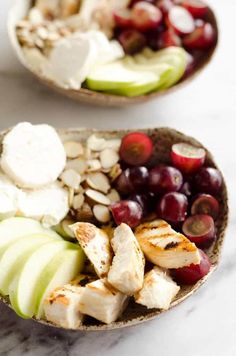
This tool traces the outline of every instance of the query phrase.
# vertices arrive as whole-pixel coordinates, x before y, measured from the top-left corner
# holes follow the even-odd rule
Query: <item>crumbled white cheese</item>
[[[93,68],[97,65],[107,63],[124,56],[124,53],[122,48],[117,41],[113,41],[109,42],[105,35],[99,31],[89,31],[85,33],[76,33],[64,39],[59,40],[49,56],[48,62],[43,65],[43,72],[46,77],[55,82],[60,86],[77,90],[81,89],[81,85],[85,80]]]

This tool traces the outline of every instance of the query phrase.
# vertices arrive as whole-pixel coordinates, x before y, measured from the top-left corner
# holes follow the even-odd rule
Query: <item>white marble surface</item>
[[[1,1],[0,15],[0,130],[21,121],[27,120],[34,123],[45,122],[62,127],[90,126],[103,129],[125,127],[171,126],[199,139],[213,152],[227,179],[230,197],[231,219],[224,248],[221,265],[218,270],[204,287],[195,295],[174,310],[149,323],[125,330],[102,333],[81,333],[61,332],[37,325],[33,322],[20,320],[4,306],[0,305],[0,355],[19,356],[19,355],[50,356],[78,355],[99,356],[142,355],[179,356],[236,356],[235,330],[236,326],[236,309],[235,305],[236,281],[236,163],[235,147],[236,117],[236,86],[234,25],[236,9],[236,0],[225,0],[210,1],[218,15],[221,29],[221,41],[219,49],[212,63],[194,83],[172,95],[145,105],[124,109],[111,109],[95,108],[75,103],[50,92],[35,82],[22,68],[14,57],[7,38],[5,26],[7,11],[12,1]]]

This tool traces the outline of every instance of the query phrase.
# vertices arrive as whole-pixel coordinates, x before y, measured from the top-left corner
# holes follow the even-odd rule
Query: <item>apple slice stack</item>
[[[30,318],[34,316],[43,317],[43,310],[42,305],[47,295],[57,288],[69,282],[76,277],[83,267],[85,258],[84,254],[79,246],[65,241],[53,231],[43,228],[41,224],[34,220],[16,217],[4,220],[0,225],[0,267],[1,271],[0,280],[0,293],[4,296],[9,296],[10,301],[13,308],[18,315],[24,318]]]
[[[165,49],[155,52],[147,48],[139,54],[134,56],[128,56],[121,60],[108,64],[97,67],[89,74],[86,83],[87,87],[92,90],[101,91],[117,95],[123,95],[131,97],[142,95],[159,90],[166,89],[177,83],[183,76],[187,67],[188,61],[188,54],[183,48],[177,47],[170,47]]]

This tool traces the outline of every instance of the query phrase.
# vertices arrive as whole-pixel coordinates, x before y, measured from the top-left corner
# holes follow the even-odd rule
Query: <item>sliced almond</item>
[[[87,146],[90,150],[97,151],[102,151],[104,149],[106,142],[106,140],[98,137],[94,134],[90,136],[87,141]]]
[[[110,193],[106,196],[110,199],[111,203],[115,203],[121,200],[120,196],[117,190],[113,189],[111,189]]]
[[[48,34],[48,38],[47,39],[52,42],[54,42],[60,39],[61,38],[59,33],[53,32],[52,32]]]
[[[110,203],[111,203],[109,198],[100,192],[97,191],[92,189],[87,189],[85,193],[86,196],[94,202],[98,204],[106,205],[110,205]]]
[[[35,46],[39,48],[40,49],[42,49],[44,46],[44,41],[41,39],[39,38],[35,40]]]
[[[106,175],[100,172],[96,172],[94,173],[90,173],[87,177],[86,181],[89,186],[94,189],[102,192],[106,194],[107,194],[110,189],[109,179],[108,179]]]
[[[94,151],[100,152],[101,151],[108,148],[115,149],[113,150],[118,151],[120,147],[121,143],[121,141],[120,139],[116,139],[106,140],[103,138],[97,137],[96,135],[92,135],[88,138],[87,143],[87,147]]]
[[[22,28],[27,28],[31,27],[31,25],[29,21],[25,20],[22,20],[18,22],[16,26],[17,29]]]
[[[100,156],[101,164],[104,169],[108,169],[111,168],[118,163],[119,159],[119,155],[118,154],[115,150],[107,148],[108,149],[103,150],[100,154]]]
[[[68,197],[69,203],[69,207],[72,207],[73,203],[74,197],[75,192],[73,188],[69,188],[69,193]]]
[[[69,36],[71,34],[71,30],[68,28],[64,27],[62,28],[61,28],[58,30],[59,34],[63,37]]]
[[[37,35],[43,40],[47,39],[48,35],[48,32],[46,28],[44,27],[39,27],[36,32],[37,32]]]
[[[67,157],[72,159],[75,158],[76,158],[84,154],[84,150],[82,144],[78,142],[73,141],[69,141],[64,143],[64,147],[66,152]]]
[[[85,172],[87,168],[87,164],[85,159],[81,158],[77,158],[79,159],[73,159],[68,161],[66,165],[67,170],[68,169],[72,169],[74,170],[81,175],[83,175]]]
[[[93,158],[92,156],[93,156],[91,149],[87,147],[85,147],[84,156],[87,160],[89,160]]]
[[[88,203],[84,203],[81,209],[77,210],[76,217],[77,221],[88,222],[93,222],[94,218],[94,216],[91,208]]]
[[[70,228],[70,227],[68,226],[73,225],[74,221],[70,219],[66,219],[62,221],[61,226],[66,236],[70,237],[71,238],[75,238],[75,236],[73,232]]]
[[[93,206],[93,212],[95,217],[98,221],[102,223],[106,223],[110,221],[111,219],[111,215],[108,207],[107,207],[103,205],[98,205],[100,204]]]
[[[108,175],[112,182],[122,173],[122,171],[121,167],[119,163],[118,163],[112,167],[108,173]]]
[[[101,162],[99,160],[95,159],[93,160],[88,160],[87,163],[88,167],[87,170],[88,172],[97,171],[101,169]]]
[[[34,7],[32,8],[31,8],[28,14],[28,18],[31,24],[36,25],[43,23],[44,19],[43,15],[41,11],[35,7]]]
[[[73,203],[72,205],[75,210],[77,210],[81,208],[84,203],[85,199],[83,194],[79,194],[75,196],[74,195]]]
[[[104,146],[104,149],[109,148],[114,150],[118,152],[120,148],[121,144],[121,139],[114,139],[110,140],[107,140]]]
[[[78,189],[80,185],[81,180],[81,176],[76,171],[72,169],[67,169],[69,170],[66,170],[62,173],[61,178],[62,182],[67,186],[74,189]]]
[[[84,194],[85,190],[82,186],[83,185],[80,185],[78,189],[75,190],[75,195],[82,194]],[[82,175],[81,178],[81,184],[83,182],[83,179],[82,181],[83,177]]]

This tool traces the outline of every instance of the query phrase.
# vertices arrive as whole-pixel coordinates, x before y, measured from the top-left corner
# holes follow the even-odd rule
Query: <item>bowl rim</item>
[[[207,156],[210,162],[210,164],[221,172],[223,179],[223,186],[221,197],[223,208],[222,210],[224,214],[220,222],[218,238],[213,246],[213,250],[210,252],[210,256],[214,258],[214,261],[208,274],[202,279],[192,286],[192,289],[181,297],[173,301],[170,307],[167,311],[151,310],[148,314],[135,317],[129,320],[120,320],[108,325],[104,324],[94,325],[82,325],[75,330],[71,331],[103,331],[114,330],[133,326],[152,320],[162,314],[165,313],[181,303],[196,292],[209,278],[219,265],[224,241],[228,224],[229,216],[228,193],[225,179],[222,173],[218,167],[212,155],[204,145],[194,138],[170,127],[156,127],[158,128],[138,129],[134,131],[143,132],[149,134],[166,133],[182,139],[184,143],[187,142],[203,148],[206,150]],[[70,137],[72,135],[85,135],[85,139],[92,134],[108,135],[111,138],[122,136],[130,132],[135,132],[131,129],[121,130],[104,130],[81,128],[56,129],[61,137],[65,139],[66,136]],[[35,322],[58,329],[68,331],[70,330],[55,325],[44,320],[38,320],[32,318]],[[12,308],[7,297],[0,296],[0,301],[2,302],[12,309]],[[0,132],[0,142],[4,136],[10,129]]]

